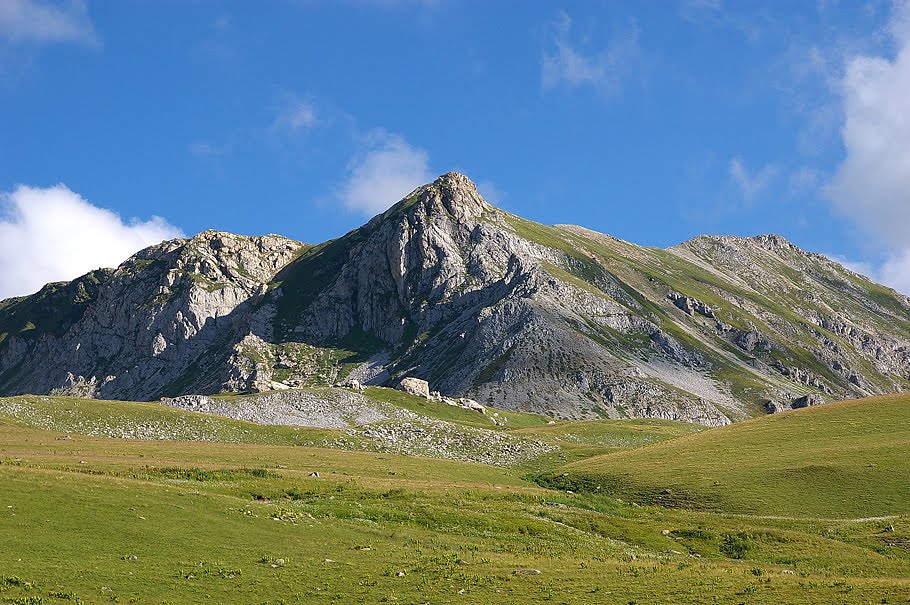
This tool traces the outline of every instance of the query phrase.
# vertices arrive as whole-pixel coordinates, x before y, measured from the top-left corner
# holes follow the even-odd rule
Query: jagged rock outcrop
[[[155,399],[164,396],[227,391],[264,391],[333,384],[396,385],[408,377],[426,381],[426,396],[437,390],[451,399],[570,418],[611,417],[657,417],[716,425],[764,412],[766,401],[793,401],[813,393],[831,399],[902,390],[910,387],[910,300],[819,256],[807,253],[778,236],[698,238],[666,250],[642,247],[576,226],[545,227],[490,207],[467,177],[452,172],[416,190],[393,207],[345,236],[313,247],[276,236],[254,238],[211,232],[150,247],[113,270],[98,271],[67,284],[51,284],[32,296],[0,302],[0,394],[66,392],[104,398]]]
[[[78,318],[64,329],[39,333],[31,331],[9,333],[0,347],[0,373],[3,392],[57,392],[106,398],[147,400],[166,394],[179,394],[196,391],[215,392],[220,389],[225,347],[248,330],[249,317],[257,300],[262,297],[272,276],[295,256],[301,245],[280,236],[246,237],[209,230],[189,240],[171,240],[144,250],[100,278]],[[60,305],[65,311],[71,301],[65,299]],[[37,321],[48,321],[42,315]]]

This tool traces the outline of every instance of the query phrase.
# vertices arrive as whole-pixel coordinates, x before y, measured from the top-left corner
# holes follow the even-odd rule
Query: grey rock
[[[773,400],[768,400],[764,405],[765,409],[768,414],[773,414],[781,412],[788,408],[783,407],[781,404]]]
[[[713,309],[705,303],[695,298],[685,296],[675,291],[671,291],[668,297],[674,304],[678,308],[682,310],[691,316],[697,313],[711,319],[716,318]]]
[[[820,394],[811,393],[813,394],[808,394],[793,400],[790,405],[794,409],[799,409],[819,405],[825,402],[824,398]]]
[[[410,394],[428,399],[430,398],[429,384],[424,380],[411,377],[405,377],[400,380],[398,388],[403,391]]]

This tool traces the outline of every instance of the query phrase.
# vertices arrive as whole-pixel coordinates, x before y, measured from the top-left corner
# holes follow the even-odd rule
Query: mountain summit
[[[699,237],[666,250],[642,247],[574,225],[544,226],[507,213],[488,204],[466,176],[450,172],[421,187],[359,229],[320,245],[307,245],[278,236],[247,237],[211,231],[146,248],[113,270],[95,271],[67,284],[50,284],[34,295],[0,302],[0,394],[67,393],[107,398],[148,400],[168,395],[265,390],[332,384],[355,378],[367,384],[394,384],[407,375],[428,380],[432,389],[504,408],[544,412],[559,417],[659,417],[717,425],[761,413],[824,400],[904,390],[910,385],[910,300],[819,255],[807,253],[778,236]]]

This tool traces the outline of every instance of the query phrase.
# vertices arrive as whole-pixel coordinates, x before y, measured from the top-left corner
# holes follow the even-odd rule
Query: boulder
[[[364,387],[359,379],[350,377],[335,386],[338,386],[352,389],[362,393],[364,391]]]
[[[410,394],[429,399],[430,395],[429,385],[427,381],[421,379],[410,377],[405,377],[399,382],[398,389]]]
[[[458,401],[459,406],[470,410],[477,411],[483,414],[486,414],[486,409],[480,404],[476,401],[472,399],[466,398],[459,398]]]
[[[764,405],[765,409],[768,414],[773,414],[781,412],[785,410],[786,408],[777,402],[773,400],[768,400]]]
[[[792,401],[791,406],[794,409],[809,407],[826,403],[820,394],[814,393],[809,394],[798,398]]]

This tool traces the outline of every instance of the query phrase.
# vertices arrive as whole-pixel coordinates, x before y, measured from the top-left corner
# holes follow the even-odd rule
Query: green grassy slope
[[[21,396],[0,399],[0,422],[81,435],[135,439],[287,445],[317,445],[327,438],[334,437],[337,431],[281,426],[270,426],[181,410],[157,404],[46,396]]]
[[[517,429],[498,429],[562,445],[536,465],[510,469],[442,460],[301,446],[317,431],[255,425],[153,405],[40,397],[0,400],[5,410],[0,421],[0,603],[192,603],[381,603],[666,603],[909,603],[910,591],[910,515],[900,504],[907,483],[900,453],[907,454],[909,396],[830,405],[714,430],[661,421],[600,421],[545,424],[531,414],[509,418]],[[833,468],[850,506],[813,470],[799,492],[785,472],[760,473],[790,459]],[[367,393],[411,410],[471,426],[479,417],[449,406],[413,409],[417,403],[388,390]],[[112,434],[139,425],[162,440],[116,439],[80,435],[104,427]],[[640,474],[611,483],[619,460],[642,466]],[[550,490],[533,482],[528,469],[568,482]],[[654,503],[682,507],[651,506],[641,490],[670,485],[670,495],[657,494]],[[717,481],[725,497],[700,489]],[[553,470],[560,460],[594,457]],[[11,403],[30,404],[32,413],[10,409]],[[41,423],[66,429],[66,433],[33,428]],[[520,569],[539,569],[540,575],[515,575]],[[781,513],[774,506],[787,501],[795,504]]]
[[[564,444],[572,444],[596,446],[618,449],[633,448],[702,431],[705,427],[688,423],[655,419],[630,419],[628,420],[599,420],[563,422],[541,427],[521,428],[517,433],[536,437],[546,441]]]
[[[455,459],[478,459],[475,449],[486,443],[490,434],[477,429],[482,429],[506,436],[513,445],[538,442],[545,446],[531,449],[552,450],[535,459],[525,454],[510,462],[515,456],[496,456],[499,465],[517,465],[529,471],[544,472],[568,462],[611,451],[618,447],[632,447],[701,430],[699,426],[660,420],[625,422],[560,423],[542,415],[489,409],[486,414],[428,400],[391,389],[370,386],[365,393],[366,398],[385,406],[390,405],[419,416],[403,420],[382,421],[353,430],[263,425],[177,409],[152,403],[125,402],[46,396],[27,396],[0,398],[0,424],[4,423],[87,436],[132,439],[329,447],[351,450],[398,453]],[[403,424],[423,428],[433,435],[424,443],[371,438],[368,430],[399,427]],[[240,407],[247,395],[224,395],[218,397]]]
[[[151,441],[82,437],[6,424],[0,426],[0,603],[516,603],[543,602],[583,604],[683,603],[906,603],[910,589],[910,517],[862,522],[751,518],[635,505],[600,494],[574,494],[540,488],[522,476],[523,471],[446,461],[295,446]],[[523,569],[539,570],[539,575],[514,574]],[[882,533],[889,522],[897,531]]]
[[[486,428],[497,428],[491,419],[496,413],[497,422],[501,424],[502,429],[543,426],[553,418],[539,414],[510,411],[488,408],[486,415],[457,406],[438,403],[394,389],[379,387],[367,387],[363,395],[372,400],[391,404],[424,416],[430,417],[465,425]]]
[[[628,452],[619,452],[579,461],[565,467],[566,476],[549,476],[555,484],[572,485],[577,489],[599,489],[641,502],[766,515],[797,516],[855,517],[910,513],[910,394],[844,402],[778,414],[696,434]]]

